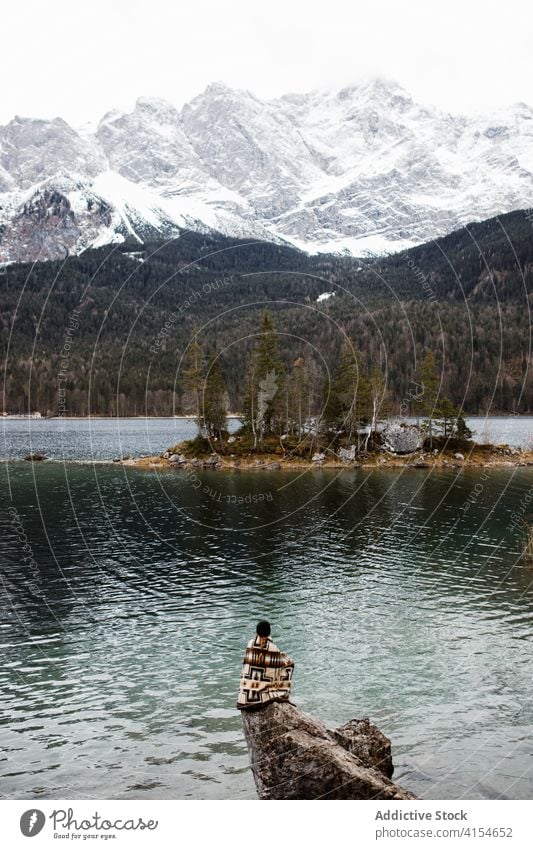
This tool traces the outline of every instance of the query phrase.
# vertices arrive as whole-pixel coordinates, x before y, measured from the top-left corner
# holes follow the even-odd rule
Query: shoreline
[[[7,421],[20,420],[43,421],[53,421],[70,420],[74,421],[106,420],[126,419],[131,420],[185,420],[194,421],[196,417],[194,414],[187,414],[160,416],[144,415],[121,415],[89,414],[81,416],[71,415],[36,416],[25,414],[10,414],[0,416],[0,420]],[[487,421],[494,419],[533,419],[533,413],[496,412],[488,414],[473,414],[465,413],[465,419],[477,419]],[[232,412],[227,414],[227,419],[240,420],[243,414]],[[408,420],[416,419],[415,416],[408,416]]]
[[[408,455],[394,455],[381,452],[351,461],[343,461],[337,458],[326,459],[320,462],[294,457],[284,457],[273,454],[259,454],[243,457],[234,457],[214,454],[185,459],[180,462],[171,462],[169,458],[157,455],[114,461],[113,465],[123,465],[149,470],[172,469],[187,474],[200,470],[227,471],[300,471],[311,470],[403,469],[464,468],[468,469],[489,468],[524,468],[533,466],[533,451],[520,452],[508,446],[483,446],[475,445],[470,452],[457,456],[460,452],[441,452],[437,455],[421,452]]]
[[[477,470],[494,468],[498,469],[529,468],[533,467],[533,451],[514,457],[495,457],[458,460],[447,458],[414,458],[390,457],[356,462],[328,461],[321,463],[295,459],[285,460],[278,458],[240,462],[221,457],[216,463],[200,459],[195,464],[188,461],[180,464],[172,463],[158,456],[151,456],[123,459],[57,458],[29,461],[22,457],[12,458],[0,458],[0,464],[54,465],[126,467],[143,471],[177,472],[186,475],[207,471],[217,472],[320,471],[346,471],[369,470],[381,471],[407,469],[412,470],[454,469]]]
[[[353,457],[341,457],[331,449],[324,449],[322,453],[307,451],[305,456],[274,447],[269,451],[259,452],[245,446],[225,447],[221,453],[209,450],[207,445],[197,446],[186,440],[162,453],[138,456],[128,454],[106,458],[82,458],[48,457],[42,452],[31,452],[24,456],[0,458],[1,463],[69,463],[75,465],[97,465],[124,466],[153,471],[173,470],[189,475],[200,470],[225,471],[303,471],[313,469],[349,470],[362,469],[413,469],[464,468],[468,469],[533,467],[533,449],[525,450],[504,443],[496,444],[471,442],[460,450],[449,447],[419,449],[410,453],[396,454],[381,447],[374,448]]]
[[[80,416],[49,416],[43,415],[35,417],[31,415],[19,414],[10,414],[1,417],[1,421],[65,421],[63,420],[76,421],[105,420],[161,420],[170,421],[174,420],[193,421],[197,418],[194,414],[185,415],[152,416],[146,415],[114,416],[99,414]],[[226,418],[238,420],[241,414],[234,413],[230,413]]]

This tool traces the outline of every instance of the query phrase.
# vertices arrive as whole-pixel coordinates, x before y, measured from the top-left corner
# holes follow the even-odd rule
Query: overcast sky
[[[263,98],[316,88],[339,88],[376,74],[397,80],[420,100],[454,111],[486,110],[519,100],[533,104],[533,74],[531,68],[531,38],[533,14],[524,0],[439,0],[365,0],[269,0],[263,3],[252,0],[194,0],[166,2],[159,0],[45,0],[8,0],[1,12],[0,68],[2,83],[0,122],[10,121],[14,114],[47,117],[61,116],[75,125],[95,120],[114,106],[130,109],[138,95],[162,96],[178,106],[203,90],[210,81],[220,80],[233,87],[247,88]]]

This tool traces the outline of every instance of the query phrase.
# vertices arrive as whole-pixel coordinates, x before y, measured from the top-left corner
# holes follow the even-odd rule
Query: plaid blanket
[[[248,643],[243,663],[240,685],[237,701],[237,708],[244,709],[260,707],[274,700],[288,700],[290,693],[294,664],[290,657],[280,651],[277,647],[269,638],[256,636]]]

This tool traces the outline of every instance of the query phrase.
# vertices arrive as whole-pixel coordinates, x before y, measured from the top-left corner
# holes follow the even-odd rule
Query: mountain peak
[[[9,241],[12,256],[22,257],[26,244],[39,245],[39,232],[26,234],[18,247],[15,220],[23,198],[41,185],[60,187],[70,205],[69,221],[76,219],[70,250],[77,251],[88,244],[87,228],[101,240],[119,239],[124,232],[142,233],[147,220],[154,229],[188,225],[221,230],[228,235],[283,239],[307,250],[389,251],[435,238],[474,220],[487,218],[533,203],[533,110],[522,103],[488,114],[465,117],[418,105],[398,82],[380,76],[361,79],[339,90],[318,90],[266,100],[218,80],[179,110],[169,101],[153,96],[140,96],[131,111],[114,110],[104,115],[95,131],[77,131],[60,117],[49,120],[17,117],[0,129],[0,262]],[[100,204],[105,211],[105,227],[98,233]],[[54,230],[48,229],[49,257],[53,252]]]
[[[360,80],[359,82],[343,88],[338,92],[337,97],[340,101],[344,100],[367,101],[390,106],[394,108],[406,108],[413,105],[413,100],[409,92],[400,85],[394,80],[381,77],[370,77]]]
[[[218,95],[222,95],[231,93],[235,90],[222,81],[215,81],[208,84],[204,90],[204,94]]]
[[[179,114],[177,108],[170,102],[164,99],[151,96],[141,96],[137,98],[135,105],[135,110],[144,111],[161,114],[174,115],[178,116]]]
[[[248,100],[257,102],[261,102],[254,93],[246,89],[234,88],[221,81],[217,81],[209,84],[202,93],[193,98],[184,108],[186,109],[188,105],[192,105],[207,100],[222,100],[240,102],[244,100]]]

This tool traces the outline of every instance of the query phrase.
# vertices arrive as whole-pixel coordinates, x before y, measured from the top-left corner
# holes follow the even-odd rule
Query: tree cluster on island
[[[324,375],[319,374],[313,361],[300,354],[288,364],[280,354],[279,338],[268,308],[263,313],[256,341],[243,380],[243,409],[240,415],[241,428],[230,436],[227,427],[229,397],[221,366],[222,356],[215,351],[205,351],[196,329],[184,357],[182,380],[194,409],[198,435],[180,448],[194,454],[204,454],[209,451],[234,456],[239,453],[271,453],[305,458],[322,451],[335,453],[340,449],[350,447],[356,456],[383,446],[383,433],[388,421],[395,420],[386,371],[379,362],[365,369],[364,359],[351,340],[345,335],[335,368]],[[431,451],[436,446],[466,447],[472,435],[466,424],[463,412],[446,397],[441,397],[438,365],[434,354],[430,349],[421,363],[418,380],[409,400],[410,410],[417,415],[422,441]]]

